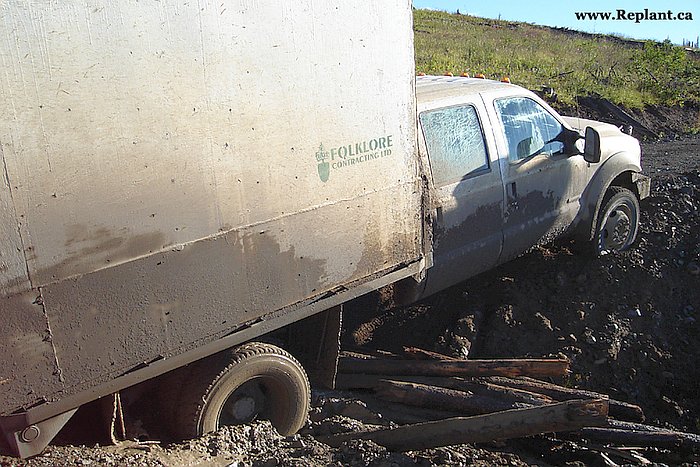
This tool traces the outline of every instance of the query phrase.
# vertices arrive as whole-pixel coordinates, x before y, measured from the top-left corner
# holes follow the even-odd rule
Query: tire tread
[[[288,352],[274,345],[260,342],[252,342],[219,353],[192,364],[188,376],[181,388],[177,404],[173,411],[171,430],[172,434],[180,439],[188,439],[202,435],[199,428],[199,421],[207,401],[207,397],[215,387],[219,380],[229,372],[231,368],[255,357],[266,355],[275,355],[289,360],[298,367],[306,379],[306,413],[308,413],[311,396],[307,376],[301,364]]]
[[[614,185],[609,187],[605,194],[596,220],[596,224],[593,237],[589,244],[589,250],[593,256],[600,256],[601,253],[598,247],[599,240],[598,236],[602,220],[601,215],[607,210],[610,203],[613,198],[620,194],[625,194],[630,196],[636,200],[635,204],[637,211],[637,232],[638,230],[639,216],[640,212],[639,207],[639,201],[636,194],[628,188]],[[630,247],[636,241],[636,237],[632,242],[626,249]]]

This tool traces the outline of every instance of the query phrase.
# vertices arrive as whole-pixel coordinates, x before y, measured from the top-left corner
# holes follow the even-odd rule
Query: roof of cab
[[[416,76],[416,92],[418,102],[428,102],[449,97],[463,95],[466,93],[478,93],[502,89],[509,87],[513,87],[518,88],[518,86],[502,82],[485,79],[444,76]]]

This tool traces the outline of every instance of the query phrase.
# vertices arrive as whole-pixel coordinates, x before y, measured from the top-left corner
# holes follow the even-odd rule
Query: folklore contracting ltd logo
[[[331,173],[340,170],[355,166],[391,155],[393,145],[392,134],[363,141],[331,148],[330,150],[326,149],[322,143],[315,154],[317,165],[318,174],[321,181],[325,183],[329,180]]]

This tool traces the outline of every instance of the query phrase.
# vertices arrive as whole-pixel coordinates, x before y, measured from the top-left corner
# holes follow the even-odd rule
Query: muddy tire
[[[174,435],[182,439],[189,439],[216,430],[222,426],[241,424],[261,419],[270,420],[281,435],[291,435],[303,427],[307,419],[310,402],[310,385],[306,373],[297,360],[285,351],[273,345],[260,343],[249,343],[206,359],[194,364],[181,390],[171,429]]]
[[[593,254],[599,256],[614,251],[623,251],[629,248],[635,241],[639,227],[640,208],[638,199],[634,193],[627,188],[619,187],[611,187],[606,194],[599,213],[593,238],[590,245]]]

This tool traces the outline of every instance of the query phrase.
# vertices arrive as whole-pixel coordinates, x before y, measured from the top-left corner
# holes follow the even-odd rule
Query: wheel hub
[[[234,419],[238,421],[243,422],[250,420],[257,413],[256,402],[254,398],[249,396],[244,396],[237,399],[231,406],[230,410],[230,414]]]
[[[245,383],[233,392],[224,405],[221,416],[219,420],[219,426],[224,425],[232,425],[250,422],[263,416],[267,406],[267,399],[264,379],[254,379]]]
[[[611,213],[606,221],[604,235],[604,248],[607,250],[619,250],[624,247],[629,238],[631,230],[631,221],[627,213],[620,209],[617,209]]]

